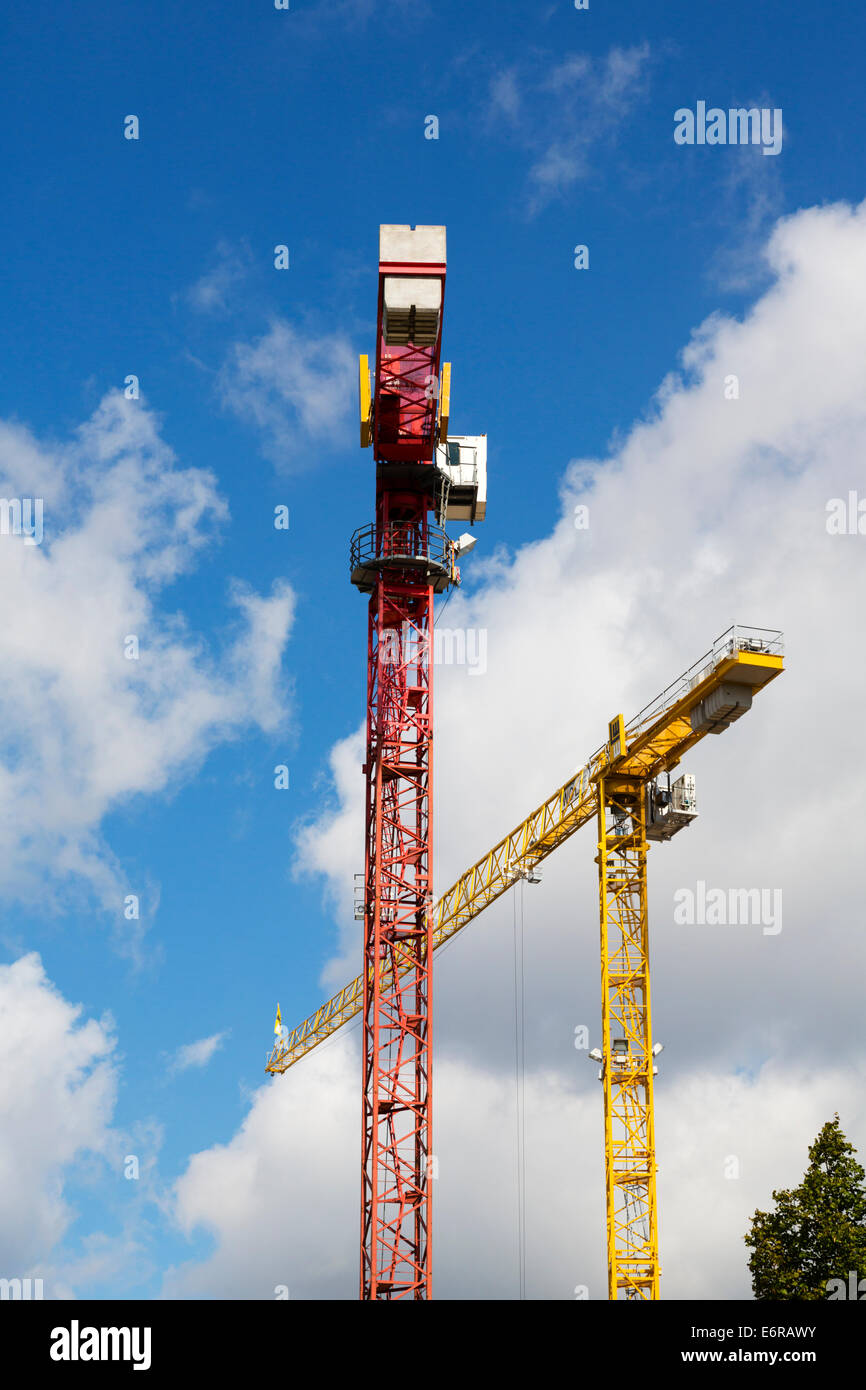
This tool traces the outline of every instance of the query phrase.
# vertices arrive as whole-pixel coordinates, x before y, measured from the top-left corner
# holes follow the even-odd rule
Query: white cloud
[[[262,453],[280,467],[290,472],[309,465],[324,448],[339,449],[348,439],[348,421],[357,391],[357,358],[349,342],[342,334],[306,335],[289,322],[275,318],[267,332],[254,342],[235,342],[219,375],[219,387],[224,405],[263,434]]]
[[[187,292],[186,298],[193,308],[205,314],[225,314],[229,309],[233,295],[247,276],[250,259],[248,248],[237,248],[224,239],[219,239],[209,267]]]
[[[219,653],[211,652],[180,614],[159,608],[162,588],[194,565],[228,515],[212,473],[178,466],[147,406],[112,392],[69,444],[43,446],[20,425],[0,424],[0,482],[5,496],[44,497],[44,542],[30,547],[22,536],[0,536],[0,581],[5,599],[0,644],[0,893],[50,906],[52,886],[62,880],[83,883],[122,926],[124,949],[137,950],[137,937],[122,915],[123,898],[130,888],[99,830],[103,817],[137,793],[161,792],[197,766],[212,747],[253,723],[272,731],[287,714],[278,685],[279,663],[292,623],[295,596],[287,585],[278,585],[264,598],[237,583],[229,589],[229,602],[238,615],[232,641]],[[130,636],[138,640],[138,659],[126,659]]]
[[[173,1072],[180,1072],[193,1068],[202,1068],[207,1065],[215,1053],[221,1046],[228,1033],[224,1031],[181,1046],[170,1060],[169,1069]]]
[[[357,1073],[346,1039],[322,1050],[313,1068],[297,1072],[288,1086],[283,1077],[257,1091],[241,1130],[228,1145],[219,1145],[193,1156],[176,1189],[176,1219],[188,1235],[201,1228],[217,1238],[213,1259],[168,1272],[163,1292],[166,1297],[273,1298],[277,1285],[288,1285],[291,1297],[305,1297],[312,1286],[323,1296],[339,1297],[345,1293],[345,1278],[357,1241],[356,1197],[359,1179],[351,1158],[359,1149],[355,1096]]]
[[[344,948],[336,959],[329,961],[322,976],[323,988],[338,988],[356,973],[357,925],[354,920],[354,873],[363,872],[364,852],[364,780],[360,772],[364,757],[364,728],[335,744],[328,759],[335,794],[330,807],[312,822],[300,828],[297,834],[294,872],[297,877],[321,875],[326,881],[329,906],[333,912]],[[353,864],[357,866],[346,879],[346,867]]]
[[[487,673],[482,679],[455,665],[436,669],[436,882],[440,890],[535,806],[602,742],[612,712],[636,713],[735,620],[785,629],[789,667],[735,728],[694,748],[682,768],[697,774],[700,819],[670,845],[653,847],[649,863],[656,1034],[665,1044],[657,1090],[662,1255],[666,1296],[741,1297],[748,1292],[744,1235],[750,1211],[806,1169],[806,1146],[836,1109],[852,1142],[866,1152],[861,985],[866,959],[862,926],[863,874],[855,848],[866,837],[866,813],[856,747],[866,670],[860,634],[866,593],[866,537],[827,534],[827,499],[865,492],[866,204],[809,209],[778,223],[768,250],[773,283],[741,322],[717,314],[698,328],[647,414],[607,459],[574,459],[548,536],[516,552],[471,559],[477,587],[449,602],[448,626],[487,630]],[[180,1211],[188,1230],[201,1220],[218,1237],[215,1255],[183,1273],[185,1290],[229,1289],[243,1229],[247,1252],[235,1286],[256,1296],[289,1260],[300,1290],[353,1292],[357,1210],[357,1063],[347,1042],[302,1063],[257,1097],[242,1133],[229,1146],[195,1157],[179,1188]],[[542,887],[525,889],[528,1098],[534,1153],[528,1152],[529,1274],[540,1297],[566,1297],[577,1282],[603,1288],[602,1142],[598,1084],[571,1044],[576,1023],[599,1035],[596,883],[591,830],[584,830],[547,862]],[[436,1149],[441,1161],[436,1240],[439,1294],[505,1292],[513,1241],[513,1028],[511,923],[521,898],[495,904],[436,960]],[[303,835],[299,858],[327,875],[327,892],[347,906],[363,846],[357,743],[348,739],[332,753],[336,800]],[[785,927],[777,937],[746,928],[679,927],[673,921],[673,893],[697,882],[783,889]],[[217,1202],[239,1163],[248,1174],[264,1163],[263,1188],[222,1216]],[[344,917],[340,969],[358,973],[359,928]],[[282,1267],[279,1261],[268,1191],[290,1235]],[[725,1180],[722,1162],[732,1153],[742,1160],[740,1180]],[[575,504],[590,505],[589,530],[573,525]],[[725,377],[739,378],[739,399],[725,399]],[[281,1135],[289,1180],[278,1185]],[[274,1255],[256,1260],[260,1234]]]
[[[360,1069],[356,1033],[335,1039],[256,1093],[243,1127],[231,1141],[194,1155],[176,1187],[175,1219],[188,1237],[204,1231],[215,1241],[212,1255],[168,1271],[162,1292],[168,1298],[273,1298],[277,1286],[286,1285],[293,1299],[355,1298],[357,1281],[357,1235],[360,1158],[357,1106]],[[842,1119],[848,1134],[866,1134],[862,1067],[813,1072],[801,1066],[768,1065],[754,1078],[711,1070],[689,1071],[659,1092],[657,1108],[660,1224],[665,1298],[749,1298],[750,1289],[744,1236],[755,1208],[768,1209],[773,1187],[796,1185],[808,1165],[807,1149],[843,1093],[853,1098]],[[450,1057],[436,1062],[434,1296],[464,1299],[517,1297],[515,1102],[514,1077]],[[531,1071],[526,1078],[526,1262],[529,1298],[572,1299],[577,1285],[587,1286],[591,1299],[606,1298],[601,1097],[593,1071],[572,1051],[573,1071]]]
[[[725,290],[741,291],[766,281],[768,270],[764,255],[764,248],[773,224],[782,214],[784,202],[781,162],[776,159],[765,159],[760,147],[744,146],[731,151],[735,158],[728,160],[718,199],[712,199],[712,210],[708,212],[707,221],[718,227],[720,219],[730,230],[714,259],[711,274]]]
[[[492,118],[504,116],[513,121],[517,119],[521,109],[522,99],[517,72],[513,67],[497,72],[491,80],[489,94],[489,114]]]
[[[530,156],[528,211],[533,215],[553,199],[567,193],[577,181],[589,175],[596,153],[613,148],[622,126],[639,98],[646,92],[651,55],[649,45],[645,42],[625,48],[613,47],[601,58],[575,53],[554,62],[534,57],[494,74],[490,81],[486,112],[486,126],[518,143]]]
[[[66,1186],[69,1169],[88,1155],[105,1160],[116,1148],[110,1127],[118,1081],[111,1019],[81,1019],[82,1009],[67,1002],[46,977],[39,955],[32,953],[0,968],[0,1273],[7,1278],[44,1277],[44,1261],[63,1238],[76,1214],[67,1199]],[[53,1288],[46,1284],[45,1297],[55,1296]]]
[[[112,1124],[120,1081],[120,1066],[112,1017],[85,1018],[83,1006],[70,1003],[47,976],[38,953],[32,952],[0,968],[0,1278],[42,1280],[42,1296],[47,1299],[69,1299],[84,1296],[91,1287],[109,1284],[116,1296],[148,1279],[154,1272],[152,1205],[163,1202],[157,1177],[157,1160],[163,1137],[161,1127],[151,1119],[140,1120],[125,1131]],[[79,1233],[76,1227],[86,1201],[98,1198],[103,1220],[116,1228]],[[132,1157],[137,1161],[136,1181],[126,1181]]]

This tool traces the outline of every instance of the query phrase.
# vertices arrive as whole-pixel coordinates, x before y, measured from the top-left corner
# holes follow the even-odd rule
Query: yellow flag
[[[279,1035],[281,1031],[281,1015],[279,1003],[277,1007],[276,1018],[274,1028],[274,1034]]]

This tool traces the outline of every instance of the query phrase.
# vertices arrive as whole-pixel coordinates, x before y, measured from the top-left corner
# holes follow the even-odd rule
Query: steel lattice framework
[[[422,581],[377,583],[369,609],[369,681],[367,759],[365,942],[364,1032],[361,1298],[426,1298],[430,1292],[430,1191],[427,1179],[430,1108],[430,820],[429,816],[432,701],[429,637],[433,605],[432,588]],[[427,521],[420,509],[411,525],[422,531]]]
[[[376,523],[355,533],[351,556],[352,581],[369,594],[366,777],[366,844],[364,905],[362,1181],[360,1297],[367,1300],[426,1299],[431,1295],[429,1158],[431,1116],[430,971],[432,921],[430,788],[433,706],[432,638],[434,594],[458,579],[451,542],[428,521],[436,499],[434,453],[438,439],[438,381],[445,272],[444,228],[381,228],[376,369],[371,395],[365,358],[361,363],[361,444],[372,443],[376,467]]]
[[[608,775],[598,778],[598,850],[601,958],[602,1038],[609,1299],[657,1299],[659,1284],[653,1094],[653,1074],[647,898],[645,811],[645,783],[642,778]]]

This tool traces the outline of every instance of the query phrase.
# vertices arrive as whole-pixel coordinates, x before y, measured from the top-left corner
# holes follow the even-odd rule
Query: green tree
[[[856,1271],[858,1279],[866,1276],[866,1173],[854,1156],[857,1150],[846,1140],[837,1116],[825,1124],[809,1150],[809,1165],[801,1184],[793,1190],[773,1191],[775,1210],[768,1212],[757,1210],[751,1220],[751,1231],[743,1238],[752,1252],[749,1261],[754,1297],[759,1300],[827,1300],[829,1279],[848,1281],[850,1271]]]

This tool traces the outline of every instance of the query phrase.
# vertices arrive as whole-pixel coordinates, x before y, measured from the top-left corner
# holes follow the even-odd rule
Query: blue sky
[[[282,13],[266,3],[122,6],[84,2],[4,15],[0,137],[5,175],[0,420],[28,431],[46,458],[75,456],[67,490],[46,501],[45,554],[83,523],[89,444],[74,446],[81,428],[134,372],[159,442],[157,473],[200,469],[211,475],[201,536],[156,585],[145,561],[162,543],[157,516],[133,588],[147,602],[142,662],[159,635],[188,649],[228,707],[200,736],[176,731],[143,778],[131,773],[97,796],[88,835],[112,882],[59,868],[52,834],[9,840],[1,962],[38,951],[48,981],[88,1019],[111,1014],[117,1040],[111,1126],[124,1152],[147,1151],[158,1165],[147,1198],[105,1174],[115,1160],[73,1147],[61,1170],[67,1221],[33,1259],[59,1269],[106,1237],[124,1256],[58,1282],[86,1296],[157,1295],[166,1269],[208,1253],[208,1232],[182,1233],[168,1213],[168,1193],[193,1153],[232,1141],[262,1080],[276,1000],[291,1025],[325,997],[320,974],[341,948],[326,876],[298,873],[297,833],[337,804],[328,757],[361,723],[365,680],[365,605],[348,581],[349,535],[371,518],[374,488],[370,457],[356,448],[355,355],[374,349],[378,224],[445,223],[449,242],[443,355],[452,362],[452,432],[489,434],[488,516],[465,574],[466,601],[494,580],[483,563],[496,553],[503,567],[555,528],[568,463],[612,456],[637,419],[653,419],[653,398],[697,326],[715,314],[742,320],[774,279],[761,249],[780,216],[864,196],[861,99],[865,20],[860,5],[836,4],[830,20],[787,3],[695,5],[517,4],[301,3]],[[673,143],[674,110],[696,104],[782,107],[785,143],[778,158],[747,148],[680,148]],[[293,595],[274,670],[262,678],[262,715],[238,667],[255,644],[231,598],[236,583],[258,596]],[[8,738],[0,756],[11,768],[27,732],[17,713],[31,693],[5,680]],[[111,895],[117,884],[140,895],[145,930],[135,944]],[[38,761],[45,818],[68,772],[50,749]],[[207,1064],[173,1068],[180,1047],[221,1034]],[[111,708],[111,686],[91,707],[85,678],[75,721]],[[487,805],[480,846],[510,827]],[[61,593],[43,637],[49,649],[65,622]],[[532,751],[532,731],[511,752],[515,776]],[[65,572],[72,587],[87,565],[86,546]],[[273,789],[275,764],[290,766],[290,791]],[[291,508],[288,533],[271,524],[277,504]],[[655,694],[654,671],[638,681],[639,703]],[[274,269],[274,246],[289,246],[290,270]],[[589,246],[590,269],[574,269],[574,245]],[[124,140],[124,117],[139,116],[140,139]],[[574,730],[574,761],[596,745]],[[169,491],[158,505],[166,523],[178,501]],[[439,117],[438,140],[423,137],[428,114]],[[703,648],[682,648],[683,667]],[[73,754],[86,765],[88,739]]]

